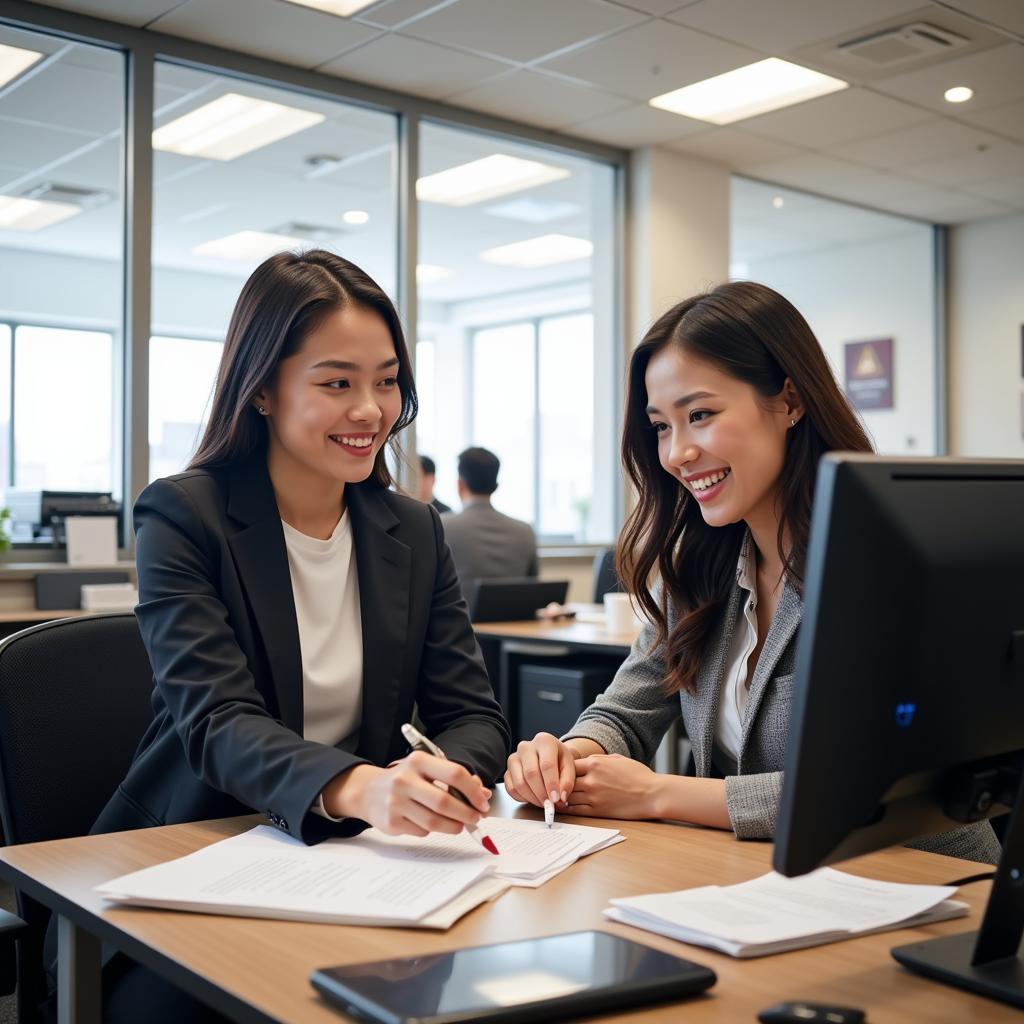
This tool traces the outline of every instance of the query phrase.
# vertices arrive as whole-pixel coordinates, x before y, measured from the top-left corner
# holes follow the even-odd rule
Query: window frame
[[[613,250],[615,287],[612,337],[626,339],[627,290],[625,269],[626,197],[629,185],[629,151],[398,92],[306,70],[264,58],[20,0],[8,0],[0,17],[0,24],[121,51],[126,55],[124,182],[123,318],[120,326],[123,391],[121,431],[123,500],[128,507],[148,482],[149,457],[148,434],[149,340],[151,333],[153,155],[151,146],[155,68],[159,61],[341,101],[395,115],[398,126],[398,309],[409,338],[417,337],[416,279],[418,210],[415,188],[419,164],[419,128],[421,120],[538,145],[551,151],[597,160],[613,169]],[[620,380],[625,362],[625,345],[614,345],[614,380]],[[131,558],[135,547],[126,515],[121,556]],[[625,513],[624,486],[618,481],[614,498],[617,523]],[[415,451],[415,423],[406,431],[405,449]],[[408,485],[408,467],[399,482]]]

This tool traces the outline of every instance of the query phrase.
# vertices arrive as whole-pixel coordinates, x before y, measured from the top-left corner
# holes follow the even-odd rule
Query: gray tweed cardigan
[[[608,689],[585,711],[564,738],[579,737],[594,740],[606,750],[649,764],[661,740],[678,715],[692,746],[697,776],[712,776],[711,755],[724,673],[732,637],[741,617],[745,591],[735,584],[718,634],[712,640],[699,672],[695,692],[667,696],[662,685],[667,674],[664,645],[655,645],[656,631],[647,623]],[[796,643],[803,605],[796,588],[786,583],[750,684],[736,773],[724,779],[728,812],[737,839],[772,838],[782,786]],[[987,820],[912,843],[918,849],[997,864],[1001,848]],[[678,616],[669,601],[668,616],[670,631]]]

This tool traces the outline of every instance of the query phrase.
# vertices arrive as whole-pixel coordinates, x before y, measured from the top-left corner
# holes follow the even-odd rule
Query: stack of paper
[[[708,886],[675,892],[612,899],[612,907],[603,912],[609,918],[689,943],[714,948],[736,957],[754,957],[832,942],[874,932],[919,925],[967,915],[968,905],[947,899],[957,891],[951,886],[911,885],[876,881],[825,868],[794,879],[773,873],[729,887]]]
[[[466,832],[453,836],[436,833],[422,839],[388,836],[372,828],[353,839],[332,839],[311,847],[264,825],[181,858],[117,878],[95,889],[114,902],[200,912],[360,925],[446,928],[480,903],[497,897],[511,885],[537,887],[582,857],[624,839],[617,830],[562,824],[547,828],[539,822],[488,817],[480,825],[502,852],[498,857],[486,852]]]

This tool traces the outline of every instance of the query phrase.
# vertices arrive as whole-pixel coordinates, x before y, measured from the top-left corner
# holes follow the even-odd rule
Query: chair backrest
[[[615,569],[615,548],[607,548],[597,553],[594,558],[593,569],[593,601],[598,604],[602,603],[606,593],[617,592],[624,590],[617,576]]]
[[[26,629],[0,641],[0,814],[6,843],[36,842],[86,834],[127,771],[136,748],[151,718],[152,668],[133,613],[117,613],[54,621]],[[18,1006],[23,1018],[45,991],[41,948],[49,912],[18,893],[19,914],[29,923],[29,936],[18,944]]]

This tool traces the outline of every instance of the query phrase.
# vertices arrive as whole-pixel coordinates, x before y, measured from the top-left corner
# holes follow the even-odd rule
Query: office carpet
[[[15,996],[13,995],[0,998],[0,1024],[17,1024],[17,1018]],[[14,891],[10,886],[0,883],[0,907],[9,911],[16,913],[16,905]]]

